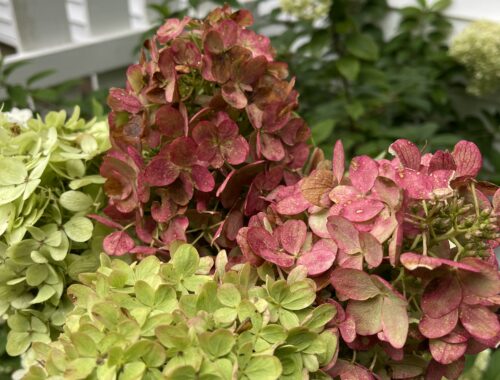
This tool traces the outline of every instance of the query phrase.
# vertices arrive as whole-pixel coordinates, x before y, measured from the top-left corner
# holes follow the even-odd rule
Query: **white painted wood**
[[[15,20],[15,27],[17,44],[14,46],[20,51],[32,51],[69,42],[71,38],[70,37],[69,27],[66,15],[65,4],[65,0],[50,0],[50,6],[47,6],[49,2],[45,0],[11,0],[12,14]]]
[[[9,79],[13,83],[24,83],[27,77],[44,70],[54,69],[57,71],[52,75],[43,79],[36,83],[36,87],[44,87],[56,84],[68,80],[87,76],[126,66],[134,62],[136,58],[133,51],[145,29],[140,30],[130,30],[124,33],[111,34],[100,38],[76,43],[69,43],[35,51],[5,57],[5,64],[13,63],[27,59],[30,63],[19,68],[12,73]]]

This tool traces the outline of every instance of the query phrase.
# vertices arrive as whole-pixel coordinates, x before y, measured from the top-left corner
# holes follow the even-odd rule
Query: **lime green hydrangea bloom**
[[[309,20],[313,20],[321,18],[327,16],[329,10],[332,2],[332,0],[280,0],[280,4],[283,11],[292,15],[300,19]]]
[[[295,268],[286,279],[275,276],[275,270],[267,265],[257,269],[248,264],[239,264],[226,272],[227,256],[223,250],[215,260],[211,257],[200,257],[193,245],[183,244],[174,249],[170,262],[164,264],[154,255],[131,265],[120,260],[112,260],[106,255],[101,255],[101,265],[97,272],[80,275],[81,284],[73,284],[68,291],[75,303],[75,309],[67,316],[63,334],[51,344],[37,343],[32,346],[39,364],[32,367],[26,376],[27,380],[50,379],[167,379],[176,380],[195,379],[228,380],[234,379],[259,380],[292,379],[325,379],[330,377],[319,369],[332,361],[337,350],[337,336],[324,327],[335,316],[336,310],[331,304],[312,307],[316,297],[316,284],[306,277],[307,273],[304,267]]]
[[[99,231],[94,231],[94,223],[84,215],[99,210],[104,203],[104,196],[101,189],[103,179],[98,174],[97,158],[109,147],[107,122],[85,121],[79,117],[79,110],[78,107],[68,119],[65,111],[47,113],[45,119],[32,117],[30,111],[14,110],[9,113],[0,113],[0,316],[7,315],[9,331],[6,352],[14,357],[26,351],[33,341],[49,341],[55,329],[63,324],[66,311],[71,309],[71,304],[65,295],[65,289],[80,273],[98,267],[98,255],[95,251],[100,245]]]
[[[484,95],[489,94],[498,90],[500,86],[500,24],[489,21],[477,21],[472,23],[463,31],[454,38],[450,47],[450,55],[460,63],[465,66],[472,76],[469,91],[474,94],[479,95]]]

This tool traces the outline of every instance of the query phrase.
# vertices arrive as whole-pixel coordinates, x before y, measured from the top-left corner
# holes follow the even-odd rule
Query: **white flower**
[[[10,112],[6,112],[5,114],[7,118],[7,122],[14,123],[22,127],[26,127],[27,126],[27,122],[33,117],[33,112],[29,109],[19,109],[14,107]]]

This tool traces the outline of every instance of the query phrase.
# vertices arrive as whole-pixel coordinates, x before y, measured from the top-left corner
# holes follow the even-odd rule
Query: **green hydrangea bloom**
[[[33,346],[39,364],[32,367],[24,379],[30,380],[51,378],[78,379],[90,378],[107,379],[222,379],[274,380],[279,379],[319,379],[330,378],[319,369],[332,361],[337,349],[337,337],[324,327],[335,315],[336,309],[331,305],[312,306],[316,296],[316,284],[306,277],[306,271],[300,267],[291,272],[287,279],[275,278],[273,270],[269,265],[256,269],[247,264],[240,264],[225,272],[227,260],[224,250],[216,257],[214,270],[212,257],[200,257],[193,245],[181,244],[174,252],[170,261],[163,264],[157,257],[152,256],[130,265],[120,260],[112,260],[103,254],[98,272],[80,275],[82,283],[72,285],[68,291],[75,304],[75,309],[67,316],[63,334],[51,344],[37,343]]]
[[[477,21],[472,23],[453,39],[450,48],[450,55],[466,67],[472,76],[469,91],[477,95],[484,95],[489,94],[498,90],[500,86],[500,24],[489,21]]]
[[[332,2],[332,0],[280,0],[280,4],[283,11],[292,15],[300,19],[307,20],[313,20],[321,18],[327,16],[329,10]]]
[[[71,309],[71,302],[64,296],[66,287],[82,272],[98,267],[98,256],[92,248],[100,246],[99,231],[94,231],[94,224],[84,215],[99,210],[104,203],[104,196],[101,189],[102,179],[98,174],[96,158],[108,148],[108,135],[106,123],[93,120],[88,123],[78,117],[80,109],[76,108],[72,116],[67,119],[65,111],[48,113],[45,119],[31,117],[30,111],[16,111],[9,113],[0,113],[0,316],[7,315],[9,330],[6,352],[14,357],[26,351],[34,340],[50,342],[52,334],[63,324],[66,311]]]

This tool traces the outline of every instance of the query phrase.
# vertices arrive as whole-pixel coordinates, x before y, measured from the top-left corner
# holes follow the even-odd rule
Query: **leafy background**
[[[226,2],[232,6],[248,8],[257,14],[255,29],[271,36],[279,58],[290,65],[290,70],[296,78],[300,99],[300,113],[312,127],[313,134],[312,143],[323,148],[327,156],[331,155],[334,141],[339,138],[343,140],[348,156],[363,154],[380,156],[391,142],[399,137],[409,139],[428,149],[451,148],[459,139],[467,139],[479,144],[485,160],[482,178],[496,183],[500,182],[500,98],[497,93],[474,95],[467,91],[470,79],[464,67],[449,55],[451,24],[443,13],[452,0],[440,0],[428,3],[424,0],[416,0],[414,5],[399,10],[391,9],[385,0],[334,0],[324,17],[313,19],[297,13],[292,15],[277,7],[268,12],[262,12],[262,1],[252,0],[243,1],[231,0]],[[11,84],[8,77],[17,66],[5,67],[0,60],[0,87],[10,96],[3,106],[5,111],[13,107],[31,107],[43,112],[50,109],[70,107],[79,104],[85,117],[105,114],[106,88],[96,92],[90,91],[80,79],[51,88],[36,89],[34,84],[52,72],[43,72],[27,79],[25,84]],[[176,1],[166,1],[162,4],[152,6],[158,16],[158,24],[142,37],[146,39],[165,17],[180,17],[188,13],[201,15],[219,1],[190,0],[188,6],[180,9]],[[496,351],[484,359],[488,364],[482,372],[473,367],[464,379],[500,379],[500,352]],[[16,363],[4,355],[5,333],[0,326],[0,378],[6,378],[7,368]],[[384,28],[387,18],[395,15],[399,17],[395,30],[388,34]],[[470,357],[467,364],[471,367],[476,358]]]

